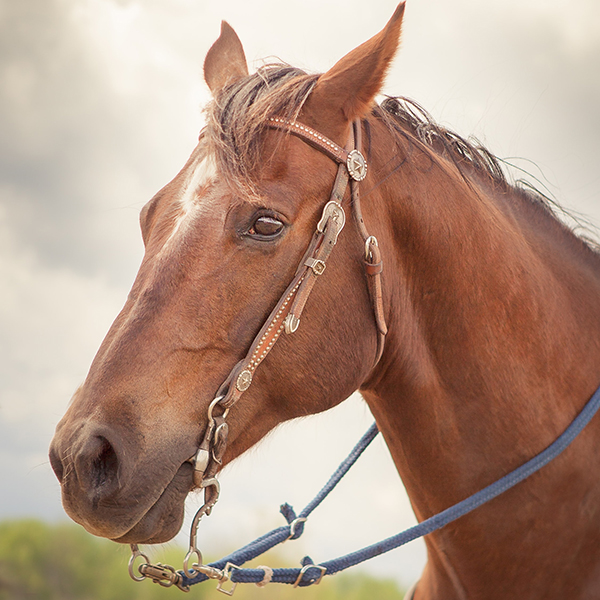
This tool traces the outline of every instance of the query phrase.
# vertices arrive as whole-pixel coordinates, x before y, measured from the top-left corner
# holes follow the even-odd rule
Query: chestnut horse
[[[558,220],[539,195],[508,183],[493,155],[432,123],[409,102],[390,98],[380,106],[374,102],[397,48],[404,8],[402,3],[384,29],[318,77],[284,65],[267,66],[250,76],[241,43],[227,23],[205,59],[204,76],[215,98],[207,110],[207,126],[184,169],[143,208],[140,220],[146,252],[129,297],[98,352],[87,377],[58,426],[50,453],[68,514],[92,533],[124,543],[154,543],[172,539],[182,524],[185,497],[194,486],[192,457],[207,426],[207,408],[233,367],[245,356],[252,341],[293,277],[331,192],[336,163],[304,140],[267,125],[273,116],[308,126],[344,147],[354,121],[360,120],[368,171],[360,185],[365,226],[378,240],[384,262],[382,277],[383,308],[388,329],[382,357],[377,363],[378,333],[363,262],[364,244],[356,220],[350,217],[306,306],[297,332],[282,336],[254,374],[252,385],[228,414],[229,442],[222,464],[232,461],[283,421],[332,408],[359,389],[377,420],[419,520],[447,508],[517,467],[546,447],[566,428],[600,383],[600,255]],[[415,593],[417,600],[600,598],[600,420],[594,419],[567,451],[535,475],[484,506],[427,537],[428,561]]]

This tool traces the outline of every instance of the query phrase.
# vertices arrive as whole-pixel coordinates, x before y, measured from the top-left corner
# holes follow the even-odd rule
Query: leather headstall
[[[377,350],[375,366],[382,355],[387,328],[384,315],[381,280],[382,261],[377,239],[368,233],[363,220],[360,205],[359,184],[367,175],[367,164],[362,152],[362,126],[358,120],[353,123],[352,132],[347,146],[350,150],[343,148],[308,126],[273,116],[268,122],[268,127],[295,135],[339,164],[330,198],[325,206],[310,243],[297,269],[294,277],[252,343],[246,357],[235,366],[217,393],[208,410],[208,425],[196,455],[190,459],[194,466],[194,486],[204,488],[207,495],[204,513],[208,515],[218,496],[218,485],[214,476],[220,465],[227,442],[228,427],[225,419],[230,409],[251,385],[255,371],[271,350],[282,333],[293,334],[299,327],[301,315],[311,292],[318,278],[325,272],[328,259],[345,224],[346,214],[343,207],[349,181],[351,190],[350,201],[355,220],[364,243],[364,262],[369,292],[377,330]],[[222,413],[219,417],[212,416],[215,406],[221,407]]]

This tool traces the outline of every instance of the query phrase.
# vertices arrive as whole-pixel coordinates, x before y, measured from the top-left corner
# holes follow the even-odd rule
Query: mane
[[[321,74],[308,74],[302,70],[286,64],[266,64],[255,73],[228,86],[206,107],[207,125],[204,133],[219,170],[232,184],[249,192],[253,192],[252,177],[261,161],[261,140],[270,116],[279,116],[292,121],[296,119]],[[524,179],[510,180],[507,174],[513,166],[496,156],[474,138],[467,139],[437,123],[426,110],[414,101],[404,97],[388,97],[371,111],[374,117],[384,122],[394,136],[417,140],[434,154],[451,162],[469,186],[475,179],[486,182],[494,188],[509,192],[527,202],[537,205],[596,251],[600,245],[595,239],[595,227],[583,217],[566,210],[556,201],[540,191],[534,184]],[[562,222],[565,218],[572,223],[569,227]]]
[[[597,239],[598,230],[586,217],[566,209],[557,201],[541,191],[529,179],[519,178],[513,181],[509,176],[515,168],[533,180],[537,179],[529,173],[496,156],[475,138],[466,139],[455,132],[438,124],[428,112],[416,102],[404,97],[388,97],[375,109],[374,113],[380,120],[384,121],[393,134],[406,137],[407,132],[436,154],[452,162],[468,185],[473,178],[482,179],[494,188],[511,194],[544,210],[545,212],[596,252],[600,250],[600,244]]]
[[[210,148],[216,159],[217,166],[229,182],[240,187],[252,190],[252,176],[260,161],[260,141],[264,132],[267,128],[267,118],[277,115],[290,120],[295,120],[318,79],[318,74],[309,75],[300,69],[284,64],[270,64],[259,68],[257,72],[228,86],[206,108],[207,123],[205,133]]]

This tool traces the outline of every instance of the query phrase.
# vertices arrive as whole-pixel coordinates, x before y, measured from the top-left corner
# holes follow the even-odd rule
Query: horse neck
[[[384,357],[362,391],[378,421],[419,518],[424,518],[462,499],[538,453],[563,430],[600,383],[600,259],[541,206],[481,173],[463,177],[452,164],[416,142],[399,149],[401,167],[364,200],[365,221],[371,213],[384,255],[384,291],[389,329]],[[396,144],[382,125],[374,127],[371,164],[381,180],[392,171],[389,154],[377,150]]]

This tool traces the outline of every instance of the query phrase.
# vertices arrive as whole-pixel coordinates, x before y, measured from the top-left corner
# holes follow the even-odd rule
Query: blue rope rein
[[[272,570],[271,582],[294,584],[304,587],[319,581],[323,574],[331,575],[401,546],[413,540],[433,532],[456,520],[513,487],[546,465],[563,452],[586,426],[600,408],[600,388],[598,388],[582,410],[567,428],[551,445],[524,464],[478,492],[420,523],[384,540],[338,558],[323,562],[311,567],[313,563],[309,557],[305,557],[302,562],[303,568],[280,568]],[[275,529],[209,566],[223,570],[228,562],[238,566],[231,569],[230,578],[233,583],[261,583],[265,577],[265,571],[261,569],[238,568],[246,562],[255,558],[288,539],[296,539],[303,533],[304,521],[332,490],[378,434],[377,425],[373,424],[313,500],[296,516],[291,506],[283,504],[280,510],[290,525]],[[189,579],[181,570],[184,585],[193,585],[209,578],[201,574]]]

